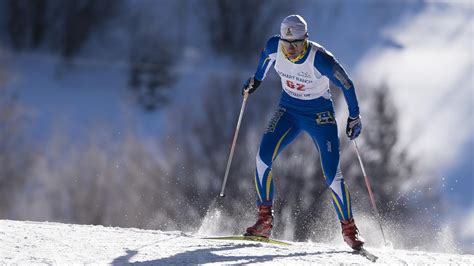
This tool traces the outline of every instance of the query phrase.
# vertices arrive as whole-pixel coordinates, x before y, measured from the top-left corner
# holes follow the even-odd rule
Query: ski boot
[[[267,206],[268,205],[262,205],[258,207],[259,209],[258,218],[256,223],[252,226],[247,228],[245,233],[244,236],[259,236],[267,238],[269,238],[271,234],[271,230],[273,226],[272,223],[273,222],[272,207],[271,205]]]
[[[355,224],[354,219],[349,219],[351,220],[341,221],[342,233],[344,240],[352,249],[356,250],[360,250],[362,247],[364,243],[364,239],[359,235],[359,231]]]

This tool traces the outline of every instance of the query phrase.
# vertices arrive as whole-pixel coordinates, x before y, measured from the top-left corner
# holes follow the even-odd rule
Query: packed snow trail
[[[108,264],[119,265],[131,263],[148,265],[191,264],[310,264],[358,264],[362,265],[373,264],[406,264],[410,265],[429,264],[448,265],[446,264],[469,265],[474,265],[474,255],[465,255],[421,252],[417,251],[369,249],[380,258],[376,263],[371,263],[365,258],[352,252],[348,247],[314,243],[299,243],[293,242],[291,246],[277,245],[245,241],[210,240],[202,238],[207,236],[193,235],[177,231],[159,231],[124,228],[39,222],[31,222],[0,220],[0,265],[50,264],[54,265],[81,264]]]

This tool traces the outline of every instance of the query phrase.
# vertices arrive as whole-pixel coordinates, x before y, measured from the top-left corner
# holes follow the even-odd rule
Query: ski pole
[[[228,176],[230,168],[231,163],[232,161],[236,143],[239,132],[240,127],[246,103],[249,93],[245,92],[243,98],[243,100],[239,116],[232,143],[226,169],[220,194],[219,193],[220,198],[225,196],[224,191]]]
[[[371,187],[370,183],[363,164],[362,159],[360,155],[357,143],[355,139],[353,141],[358,159],[363,173],[366,185],[369,195],[372,205],[374,211],[378,221],[382,235],[384,241],[384,245],[387,245],[387,241],[386,241],[381,222],[380,215],[376,206],[375,200]]]

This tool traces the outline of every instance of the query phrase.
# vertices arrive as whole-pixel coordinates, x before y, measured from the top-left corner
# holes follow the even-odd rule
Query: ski
[[[366,248],[362,248],[358,250],[354,250],[353,254],[358,254],[368,259],[369,261],[376,262],[376,260],[379,258],[373,254],[365,249]]]
[[[235,240],[250,241],[261,242],[270,244],[283,245],[293,245],[290,243],[286,242],[272,239],[259,236],[248,236],[237,235],[233,236],[211,237],[207,237],[203,239],[220,240]],[[358,250],[353,250],[353,254],[357,254],[362,256],[372,262],[376,262],[378,258],[378,257],[364,248],[362,248]]]
[[[287,245],[291,245],[291,243],[289,243],[272,239],[259,236],[244,236],[236,235],[238,236],[234,236],[214,237],[209,237],[204,239],[221,240],[239,240],[261,242],[270,244]]]

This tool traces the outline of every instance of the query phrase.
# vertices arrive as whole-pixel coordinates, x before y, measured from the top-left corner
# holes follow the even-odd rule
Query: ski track
[[[166,232],[160,231],[86,225],[78,225],[43,222],[28,222],[4,220],[0,220],[0,265],[26,265],[105,264],[119,265],[131,263],[142,265],[199,264],[313,264],[337,264],[366,265],[371,263],[365,258],[352,252],[348,247],[314,243],[295,243],[291,246],[283,246],[247,241],[217,240],[204,240],[202,236],[175,231]],[[468,255],[450,254],[400,250],[386,250],[367,247],[369,251],[380,257],[376,264],[417,265],[423,264],[454,265],[474,265],[474,255]]]

